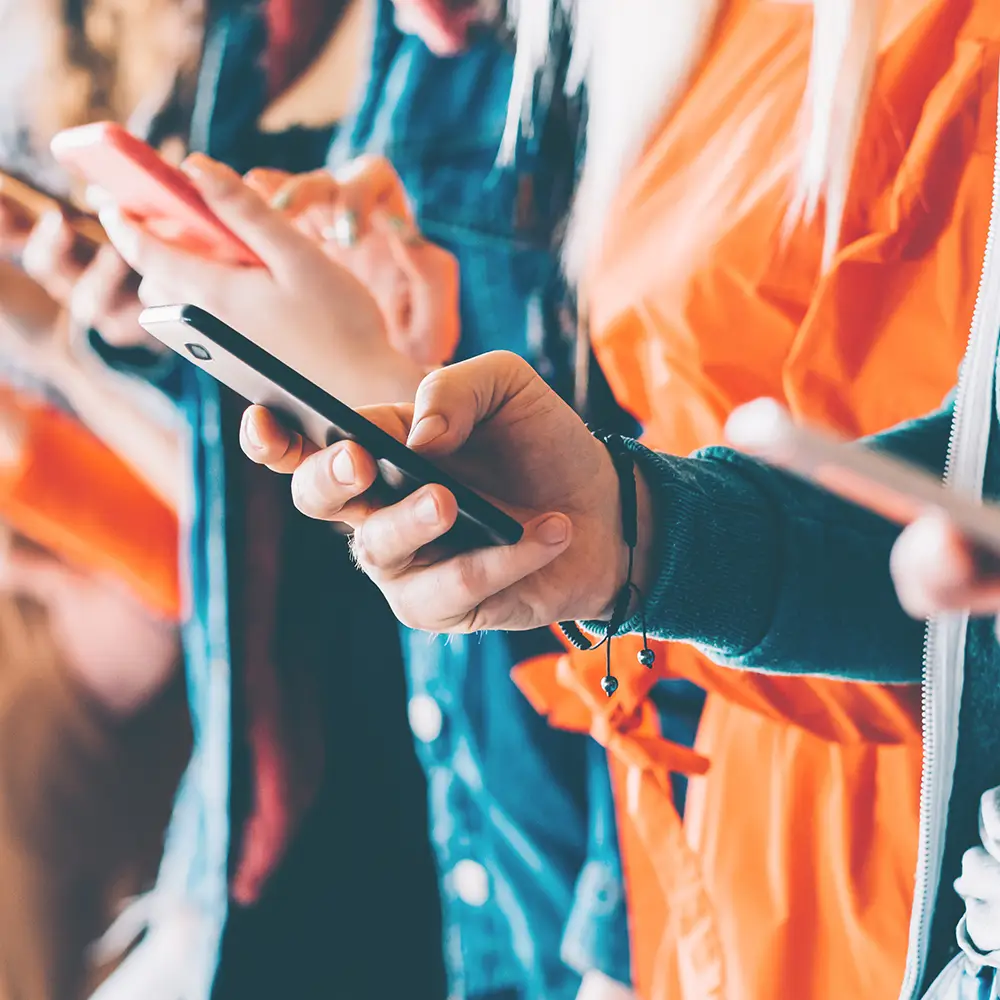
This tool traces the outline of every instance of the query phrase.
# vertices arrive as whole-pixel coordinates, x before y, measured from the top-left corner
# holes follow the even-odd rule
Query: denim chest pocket
[[[538,217],[535,176],[526,170],[497,166],[495,146],[452,151],[448,158],[435,151],[414,159],[412,147],[392,160],[411,197],[421,230],[427,238],[450,251],[459,260],[462,330],[461,358],[492,350],[510,350],[529,357],[532,353],[531,317],[538,301],[551,296],[559,278],[558,262],[554,247],[553,225]]]

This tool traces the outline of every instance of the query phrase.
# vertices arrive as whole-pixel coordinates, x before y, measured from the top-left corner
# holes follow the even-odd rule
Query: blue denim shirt
[[[193,739],[192,757],[178,792],[157,882],[149,907],[147,942],[168,914],[180,915],[193,929],[193,941],[165,967],[149,966],[148,976],[182,975],[181,1000],[208,1000],[211,994],[228,907],[228,870],[230,847],[231,672],[226,539],[226,490],[221,397],[217,382],[171,354],[153,357],[143,350],[113,350],[92,335],[93,348],[114,366],[140,376],[158,386],[175,403],[188,430],[193,492],[192,515],[181,550],[182,580],[187,581],[186,616],[182,634]],[[207,33],[189,144],[242,170],[267,161],[272,148],[257,135],[255,125],[266,99],[263,72],[253,72],[265,43],[264,25],[257,7],[238,2],[215,3]],[[307,141],[301,148],[285,146],[285,155],[310,154]],[[114,975],[99,996],[117,997]],[[305,168],[321,163],[323,146]],[[133,954],[141,962],[145,940]]]
[[[534,711],[509,678],[512,667],[529,656],[562,649],[550,632],[445,637],[401,630],[410,690],[410,722],[428,779],[431,834],[440,870],[447,966],[452,997],[516,996],[529,1000],[559,1000],[576,996],[582,973],[595,968],[621,982],[630,982],[627,922],[609,776],[603,750],[587,736],[555,731]],[[576,150],[572,133],[551,122],[520,148],[513,167],[500,169],[496,163],[511,84],[512,58],[494,39],[482,40],[461,56],[445,60],[434,57],[419,40],[396,31],[390,1],[378,4],[371,75],[363,104],[330,153],[334,165],[364,151],[391,159],[410,195],[421,231],[458,257],[461,279],[462,358],[501,348],[524,355],[557,386],[569,385],[572,319],[553,246],[553,231],[565,212],[574,181]]]

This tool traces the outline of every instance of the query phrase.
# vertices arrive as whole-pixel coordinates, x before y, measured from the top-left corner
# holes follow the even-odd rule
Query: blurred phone
[[[736,448],[815,483],[851,502],[869,509],[896,523],[907,524],[932,510],[942,511],[969,540],[996,555],[1000,555],[1000,507],[980,502],[948,488],[937,478],[919,467],[854,442],[845,442],[828,433],[796,424],[787,410],[774,400],[761,399],[735,410],[726,425],[726,438]]]
[[[61,165],[110,195],[124,212],[140,221],[149,232],[166,242],[188,251],[228,264],[259,266],[260,260],[211,210],[189,178],[177,167],[167,162],[157,151],[116,123],[102,122],[65,130],[56,135],[51,144],[53,154]]]
[[[32,226],[48,213],[59,212],[82,241],[94,247],[107,243],[107,237],[98,219],[69,202],[37,187],[22,178],[0,171],[0,200],[13,207],[28,228]]]
[[[522,536],[523,528],[518,522],[324,390],[209,313],[190,305],[151,307],[141,313],[139,322],[151,335],[250,402],[268,407],[287,426],[296,430],[321,448],[341,440],[357,441],[376,460],[380,475],[374,489],[389,503],[395,502],[428,483],[441,484],[455,496],[459,511],[456,523],[443,540],[456,549],[515,544]]]

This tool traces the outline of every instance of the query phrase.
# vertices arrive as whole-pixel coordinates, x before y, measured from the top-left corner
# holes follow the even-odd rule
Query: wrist
[[[45,378],[71,402],[81,379],[85,378],[80,359],[75,351],[68,345],[61,345],[50,350],[43,356],[40,374]]]
[[[643,595],[647,594],[652,583],[652,556],[654,544],[655,530],[651,493],[647,482],[640,467],[637,463],[634,467],[635,472],[637,503],[637,542],[635,546],[632,581]]]
[[[603,578],[599,594],[593,603],[599,613],[577,620],[586,620],[592,625],[609,622],[617,601],[625,588],[630,587],[630,594],[626,615],[626,621],[638,613],[641,594],[644,599],[653,580],[655,522],[651,492],[639,464],[632,461],[619,470],[606,447],[599,443],[603,455],[599,477],[601,496],[609,499],[605,505],[608,512],[603,520],[612,530],[613,553],[602,561],[609,569]],[[623,490],[620,476],[629,475],[635,483],[634,512],[623,517],[622,498],[627,489]],[[635,544],[630,546],[624,521],[634,518]],[[626,449],[631,452],[634,445],[626,441]]]

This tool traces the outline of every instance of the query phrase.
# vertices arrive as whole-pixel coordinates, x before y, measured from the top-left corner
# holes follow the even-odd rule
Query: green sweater
[[[912,683],[921,681],[924,625],[908,618],[899,606],[889,573],[889,554],[900,528],[813,486],[726,449],[712,448],[686,460],[655,454],[636,444],[632,447],[652,493],[656,526],[653,565],[658,576],[647,595],[647,618],[652,635],[696,644],[717,662],[744,669],[888,683]],[[955,926],[963,912],[963,903],[952,888],[965,850],[978,844],[979,796],[1000,783],[1000,651],[989,620],[970,624],[958,750],[939,893],[934,913],[925,988],[956,952]],[[952,415],[951,407],[871,439],[868,443],[940,473],[944,467]],[[995,411],[984,494],[1000,496],[1000,448]]]

